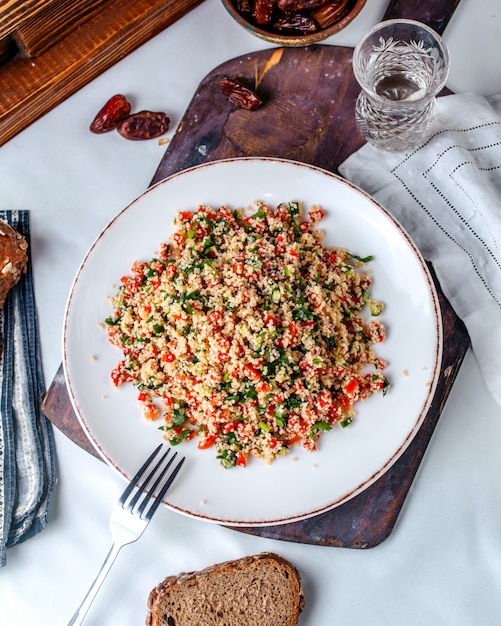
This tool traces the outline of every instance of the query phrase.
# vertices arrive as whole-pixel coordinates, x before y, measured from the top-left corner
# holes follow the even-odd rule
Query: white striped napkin
[[[444,293],[457,314],[464,322],[470,337],[473,350],[487,385],[496,401],[501,404],[501,94],[487,98],[473,94],[459,94],[439,98],[439,115],[433,136],[422,146],[405,153],[390,153],[366,144],[339,167],[343,176],[372,195],[398,220],[411,236],[425,258],[432,263]]]
[[[4,307],[0,309],[0,329],[3,339],[3,352],[0,357],[0,566],[6,565],[6,548],[28,539],[42,530],[47,524],[49,501],[55,480],[55,454],[52,427],[41,411],[41,404],[45,391],[41,364],[37,317],[32,280],[30,246],[28,250],[29,259],[26,273],[8,295]],[[29,213],[25,211],[0,211],[0,218],[22,233],[30,245],[29,228]]]

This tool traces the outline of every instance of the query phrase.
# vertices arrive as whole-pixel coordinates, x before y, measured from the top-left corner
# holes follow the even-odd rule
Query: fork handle
[[[124,546],[114,543],[113,543],[95,579],[77,610],[70,621],[68,622],[68,626],[77,626],[81,625],[97,593],[113,564],[120,550]]]

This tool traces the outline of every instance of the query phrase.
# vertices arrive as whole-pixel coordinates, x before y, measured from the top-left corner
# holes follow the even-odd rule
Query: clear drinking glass
[[[436,96],[444,86],[448,75],[450,62],[448,51],[442,39],[435,31],[424,24],[413,20],[400,19],[381,22],[368,31],[355,48],[353,56],[353,68],[355,76],[362,89],[356,101],[355,114],[357,125],[366,141],[389,151],[404,151],[422,143],[430,136],[436,117]]]

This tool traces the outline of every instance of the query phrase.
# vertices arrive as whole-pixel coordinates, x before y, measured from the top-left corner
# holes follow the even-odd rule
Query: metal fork
[[[177,456],[177,452],[169,459],[170,448],[162,455],[142,481],[143,477],[151,467],[155,458],[162,447],[161,443],[148,458],[132,479],[113,509],[109,523],[112,536],[112,546],[98,574],[76,612],[67,626],[77,626],[81,624],[100,587],[122,547],[137,540],[145,530],[167,491],[184,463],[185,457],[181,459],[169,474],[169,469]],[[155,497],[155,492],[162,483],[159,493]]]

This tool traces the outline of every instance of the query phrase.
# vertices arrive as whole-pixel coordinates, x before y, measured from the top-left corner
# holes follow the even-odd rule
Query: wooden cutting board
[[[29,0],[10,2],[3,0],[0,4],[0,146],[79,89],[195,7],[203,0],[43,0]]]
[[[319,45],[306,48],[276,48],[246,55],[226,62],[209,73],[199,86],[152,180],[153,184],[180,170],[209,161],[238,156],[272,156],[292,159],[313,164],[335,172],[340,164],[364,143],[354,121],[354,103],[359,90],[351,69],[352,48]],[[469,345],[467,332],[437,285],[442,311],[445,343],[443,361],[435,398],[418,434],[399,461],[372,486],[342,506],[308,520],[283,525],[235,530],[265,537],[319,545],[359,548],[368,548],[380,544],[392,531]],[[45,398],[43,408],[48,418],[78,445],[98,456],[80,426],[71,406],[61,367]],[[441,33],[459,0],[392,2],[385,17],[411,17],[428,23]],[[257,88],[265,103],[254,113],[235,108],[219,90],[219,79],[224,76],[236,77]]]

